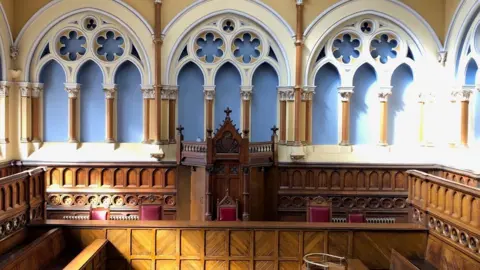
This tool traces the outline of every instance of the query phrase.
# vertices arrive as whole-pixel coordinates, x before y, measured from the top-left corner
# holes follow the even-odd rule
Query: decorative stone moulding
[[[219,34],[214,31],[205,31],[200,34],[195,38],[194,47],[195,54],[200,61],[204,63],[213,64],[218,62],[224,57],[225,53],[225,42],[222,38],[220,34]]]
[[[76,61],[82,58],[86,54],[87,50],[87,40],[85,34],[81,31],[77,29],[66,29],[61,32],[57,35],[56,42],[56,52],[63,60],[68,61]]]
[[[356,34],[352,32],[340,33],[333,41],[332,50],[333,56],[340,62],[344,64],[352,64],[356,61],[354,60],[359,58],[362,50],[362,45],[360,37]]]
[[[400,51],[400,43],[395,35],[391,33],[378,33],[374,38],[370,44],[370,53],[374,60],[382,64],[386,64],[390,59],[398,58],[397,57]]]
[[[236,60],[240,63],[247,64],[251,64],[257,61],[262,53],[263,49],[262,43],[258,35],[252,32],[242,32],[237,34],[233,40],[231,47],[231,50]]]
[[[111,62],[118,60],[125,52],[125,41],[123,37],[119,31],[112,29],[105,29],[100,32],[95,36],[94,41],[94,52],[98,58],[104,61]]]

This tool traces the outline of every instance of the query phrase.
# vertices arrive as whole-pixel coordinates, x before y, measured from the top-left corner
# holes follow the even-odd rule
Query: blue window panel
[[[105,96],[102,85],[103,79],[102,71],[94,61],[85,62],[78,73],[77,81],[81,84],[80,103],[80,117],[81,131],[80,138],[82,142],[103,142],[105,139]]]
[[[375,109],[378,111],[378,104],[379,104],[377,92],[375,89],[376,81],[376,75],[372,66],[368,64],[364,64],[356,71],[353,82],[354,86],[354,93],[351,98],[351,144],[377,144],[379,120],[378,114],[375,114]],[[377,108],[372,105],[377,105]]]
[[[398,46],[398,41],[394,39],[389,39],[388,35],[384,34],[380,36],[380,40],[376,40],[376,39],[372,41],[371,45],[373,48],[372,52],[371,50],[371,55],[374,59],[375,58],[379,57],[381,63],[383,64],[387,63],[389,58],[396,58],[397,56],[397,52],[393,49]]]
[[[253,81],[253,92],[251,104],[251,141],[254,142],[267,141],[271,140],[272,133],[270,128],[276,125],[277,111],[277,97],[278,75],[272,66],[266,63],[262,63],[256,70],[253,76],[252,83]]]
[[[342,39],[338,39],[334,40],[333,45],[336,49],[333,53],[334,57],[338,59],[338,58],[342,57],[342,61],[347,64],[351,62],[351,58],[358,58],[360,54],[358,48],[360,45],[360,41],[357,39],[352,39],[352,36],[349,34],[345,34]]]
[[[475,85],[476,81],[476,76],[478,69],[478,67],[474,59],[471,59],[468,63],[466,71],[465,85]]]
[[[206,33],[205,38],[201,37],[196,40],[197,45],[201,48],[197,49],[196,53],[199,58],[204,57],[205,57],[205,61],[208,63],[213,63],[215,59],[215,57],[221,57],[223,56],[223,52],[221,49],[222,44],[223,46],[224,41],[220,38],[215,38],[215,36],[211,33]]]
[[[318,71],[315,78],[316,92],[313,97],[312,120],[312,143],[318,145],[331,145],[339,143],[338,134],[338,97],[339,99],[338,88],[340,85],[340,76],[336,68],[331,64],[326,64]]]
[[[116,72],[115,79],[118,88],[117,97],[117,128],[118,142],[131,143],[137,143],[142,141],[143,133],[143,98],[140,87],[141,81],[141,76],[136,66],[132,62],[128,61],[120,66]]]
[[[388,129],[387,131],[389,144],[413,144],[418,143],[418,126],[416,120],[419,113],[415,113],[415,109],[417,102],[415,98],[415,92],[412,88],[413,79],[413,73],[411,69],[407,64],[403,64],[395,70],[392,76],[392,95],[388,97]]]
[[[68,93],[64,90],[65,76],[64,70],[62,68],[57,62],[52,60],[43,67],[40,74],[40,82],[44,83],[43,104],[44,102],[43,113],[43,140],[46,142],[64,142],[68,140]]]
[[[191,62],[189,62],[183,67],[179,73],[177,82],[179,87],[178,108],[178,124],[184,126],[184,139],[188,141],[194,141],[199,137],[204,138],[205,131],[204,126],[204,95],[203,90],[204,80],[203,73],[197,65]]]
[[[240,93],[241,77],[238,71],[235,66],[230,63],[225,63],[217,72],[215,79],[215,83],[216,87],[215,97],[214,114],[215,114],[214,129],[219,128],[225,118],[224,110],[228,107],[233,111],[230,115],[232,120],[237,127],[240,128]]]

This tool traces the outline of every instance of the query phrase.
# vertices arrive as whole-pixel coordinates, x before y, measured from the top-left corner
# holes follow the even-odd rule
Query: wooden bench
[[[390,270],[435,270],[436,268],[429,263],[429,262],[424,259],[413,259],[411,260],[406,258],[399,253],[393,249],[392,248],[391,259]]]
[[[106,247],[109,240],[103,239],[97,239],[79,253],[63,270],[80,270],[87,269],[91,270],[96,269],[106,269]]]

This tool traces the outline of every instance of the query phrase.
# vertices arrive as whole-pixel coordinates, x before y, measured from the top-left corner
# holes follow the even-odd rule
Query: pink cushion
[[[366,222],[365,215],[361,213],[352,213],[348,215],[348,222],[351,223],[364,223]]]
[[[236,208],[234,207],[221,207],[220,210],[220,216],[218,219],[221,221],[235,221],[237,220],[236,213]]]
[[[330,222],[330,208],[326,207],[311,207],[310,209],[309,207],[310,214],[310,218],[309,222]]]
[[[91,212],[91,220],[108,220],[108,209],[92,209]]]
[[[162,220],[162,206],[158,205],[141,205],[140,208],[140,216],[141,220]]]

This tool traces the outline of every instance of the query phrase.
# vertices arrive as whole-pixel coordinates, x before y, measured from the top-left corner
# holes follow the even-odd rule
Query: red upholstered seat
[[[366,218],[364,214],[362,213],[349,213],[348,218],[348,223],[364,223],[366,222]]]
[[[330,209],[329,207],[310,207],[309,209],[310,213],[309,218],[310,216],[310,220],[307,221],[311,222],[331,222]]]
[[[237,211],[236,207],[227,207],[223,206],[225,207],[220,207],[219,212],[219,216],[218,220],[221,221],[235,221],[237,220],[236,213],[237,215]]]
[[[109,220],[109,209],[107,208],[92,208],[90,211],[90,220]]]
[[[162,220],[162,207],[163,206],[159,205],[150,204],[152,205],[145,204],[147,205],[140,205],[140,211],[139,209],[140,215],[140,220]]]

